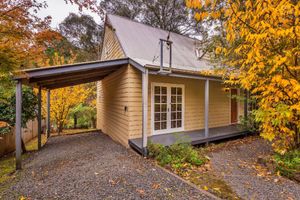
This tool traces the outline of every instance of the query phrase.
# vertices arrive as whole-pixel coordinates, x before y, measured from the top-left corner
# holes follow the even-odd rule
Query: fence
[[[10,133],[4,135],[0,135],[0,157],[11,152],[15,151],[15,132],[14,127]],[[37,137],[37,127],[38,125],[37,120],[32,120],[34,121],[29,121],[27,124],[27,128],[23,128],[22,131],[22,138],[25,143],[29,142],[32,139],[36,137]],[[42,127],[43,127],[45,123],[43,120],[42,123]]]

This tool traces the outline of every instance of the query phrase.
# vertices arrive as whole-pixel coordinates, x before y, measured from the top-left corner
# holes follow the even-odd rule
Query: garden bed
[[[210,159],[207,155],[209,150],[205,148],[195,148],[188,144],[174,144],[168,147],[163,146],[158,144],[149,144],[149,153],[150,157],[154,159],[159,165],[174,173],[178,175],[184,179],[194,184],[201,189],[208,191],[213,194],[221,198],[228,199],[240,199],[237,195],[226,182],[219,178],[212,170],[210,164]]]
[[[283,177],[284,176],[291,178],[294,180],[298,177],[299,167],[299,150],[284,156],[274,155],[270,144],[265,141],[258,136],[251,136],[244,138],[222,142],[218,144],[211,144],[207,146],[194,147],[177,145],[168,147],[162,147],[158,145],[150,145],[150,156],[160,165],[200,188],[206,190],[223,199],[267,199],[275,195],[277,199],[296,199],[300,194],[300,185]],[[194,163],[189,160],[201,160]],[[189,158],[194,157],[194,159]]]

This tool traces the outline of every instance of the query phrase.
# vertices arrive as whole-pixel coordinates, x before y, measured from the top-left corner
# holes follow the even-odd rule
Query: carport
[[[21,128],[22,106],[22,84],[26,85],[39,89],[38,96],[38,149],[41,149],[41,134],[42,130],[41,125],[41,104],[42,106],[41,97],[41,90],[47,90],[47,115],[46,119],[47,135],[49,138],[50,134],[50,100],[51,90],[71,86],[87,83],[98,81],[119,69],[123,66],[130,64],[142,72],[144,77],[148,76],[147,70],[142,66],[130,58],[122,58],[124,59],[119,59],[104,61],[99,61],[82,63],[59,66],[55,66],[25,70],[20,71],[16,77],[15,75],[16,85],[16,122],[15,126],[16,158],[16,169],[18,170],[22,168],[21,157],[22,151],[21,144],[22,126]],[[143,89],[147,84],[147,78],[143,78]],[[146,134],[142,134],[144,139]]]

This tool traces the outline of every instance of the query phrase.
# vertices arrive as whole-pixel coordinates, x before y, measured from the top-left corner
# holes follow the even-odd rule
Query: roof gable
[[[172,48],[172,68],[196,71],[208,70],[213,68],[213,64],[207,60],[203,58],[199,60],[196,55],[196,45],[198,40],[181,35],[176,33],[170,32],[134,21],[130,20],[126,18],[114,15],[107,15],[107,23],[115,29],[115,32],[123,49],[126,56],[131,58],[143,65],[151,65],[160,66],[160,48],[159,39],[166,39],[170,33],[170,41],[173,41]],[[164,66],[168,68],[169,62],[169,55],[165,46],[164,53]]]

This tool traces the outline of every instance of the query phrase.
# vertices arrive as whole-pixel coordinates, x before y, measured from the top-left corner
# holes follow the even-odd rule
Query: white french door
[[[161,134],[175,132],[184,130],[184,85],[173,84],[159,83],[152,83],[152,92],[151,96],[152,100],[151,106],[152,110],[152,134]]]

